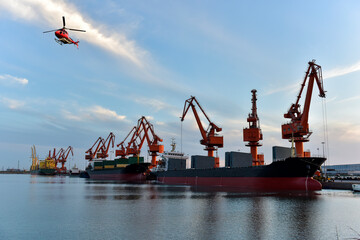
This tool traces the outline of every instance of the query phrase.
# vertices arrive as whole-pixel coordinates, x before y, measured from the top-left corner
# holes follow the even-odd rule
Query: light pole
[[[326,164],[324,161],[324,168],[325,172],[324,170],[325,179],[326,181],[327,177],[327,171]],[[323,157],[325,157],[324,146],[325,142],[321,142],[321,143],[323,147]]]

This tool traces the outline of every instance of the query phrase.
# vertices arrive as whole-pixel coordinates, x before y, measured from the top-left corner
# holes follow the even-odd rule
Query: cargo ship
[[[56,163],[55,159],[51,158],[52,157],[48,157],[44,160],[40,160],[40,164],[39,169],[37,174],[40,175],[55,175],[57,172]]]
[[[290,157],[272,163],[268,165],[241,167],[229,167],[198,169],[194,168],[179,170],[166,170],[154,172],[159,183],[174,185],[186,185],[204,187],[212,187],[224,189],[244,191],[314,191],[321,190],[322,187],[320,183],[312,178],[314,174],[320,167],[326,159],[321,157]]]
[[[291,153],[280,159],[277,159],[268,165],[264,165],[264,155],[257,152],[257,148],[262,146],[261,141],[263,137],[257,112],[256,98],[256,89],[251,90],[252,94],[252,107],[247,119],[248,127],[243,129],[243,140],[250,149],[251,153],[229,152],[225,153],[225,167],[219,167],[219,156],[214,157],[214,152],[223,147],[223,136],[217,135],[223,129],[216,125],[207,115],[197,99],[193,96],[185,101],[184,109],[181,119],[183,121],[189,109],[192,109],[202,137],[199,143],[205,146],[204,150],[208,152],[207,156],[191,156],[191,168],[185,169],[183,167],[179,169],[180,164],[172,164],[178,168],[165,168],[157,167],[153,173],[155,174],[159,183],[167,184],[196,186],[207,187],[217,187],[222,190],[229,189],[235,189],[241,191],[315,191],[323,189],[320,183],[312,178],[316,172],[325,161],[326,157],[312,157],[309,151],[304,151],[304,142],[309,142],[309,137],[312,133],[309,129],[308,118],[313,87],[315,84],[319,87],[320,97],[325,98],[325,92],[323,88],[323,83],[321,66],[315,64],[315,60],[308,62],[308,67],[299,93],[295,103],[291,105],[287,113],[283,117],[291,121],[281,126],[281,130],[282,138],[287,140],[292,143]],[[198,112],[202,112],[209,123],[208,127],[204,127],[202,122],[199,117]],[[299,103],[307,81],[308,81],[305,99],[302,109]],[[167,162],[173,161],[178,162],[180,161],[177,159],[168,158]]]
[[[121,158],[113,160],[98,160],[94,159],[87,168],[86,171],[88,174],[90,179],[99,180],[111,180],[120,182],[135,183],[140,183],[146,181],[149,174],[149,169],[150,163],[144,163],[144,157],[130,157],[128,158]]]
[[[31,147],[32,153],[31,157],[32,159],[32,164],[30,168],[30,174],[33,175],[55,175],[57,170],[56,165],[56,160],[53,158],[49,157],[50,155],[44,160],[39,160],[37,156],[36,151],[35,145]]]

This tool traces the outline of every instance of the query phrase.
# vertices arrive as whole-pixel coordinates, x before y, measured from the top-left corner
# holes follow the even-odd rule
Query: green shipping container
[[[118,158],[120,159],[115,159],[115,164],[128,164],[129,163],[128,159]]]
[[[129,164],[144,163],[144,157],[129,157],[128,161],[129,159]]]
[[[102,168],[103,165],[103,161],[94,161],[94,166],[101,166]]]
[[[104,166],[113,165],[111,166],[115,165],[115,161],[113,160],[104,160],[103,163]]]
[[[128,159],[118,158],[120,159],[115,159],[115,164],[129,164],[144,163],[144,157],[129,157]]]

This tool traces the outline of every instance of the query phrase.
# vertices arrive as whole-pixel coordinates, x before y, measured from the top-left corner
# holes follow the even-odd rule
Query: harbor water
[[[54,176],[8,175],[2,174],[0,178],[0,239],[131,239],[360,239],[360,194],[342,190],[325,190],[312,194],[286,193],[243,193],[206,191],[185,186],[171,186],[148,184],[123,184],[64,176]]]

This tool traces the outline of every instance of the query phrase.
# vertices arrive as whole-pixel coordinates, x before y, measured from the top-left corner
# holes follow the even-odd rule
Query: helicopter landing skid
[[[63,42],[55,38],[54,39],[59,45],[63,45]]]

